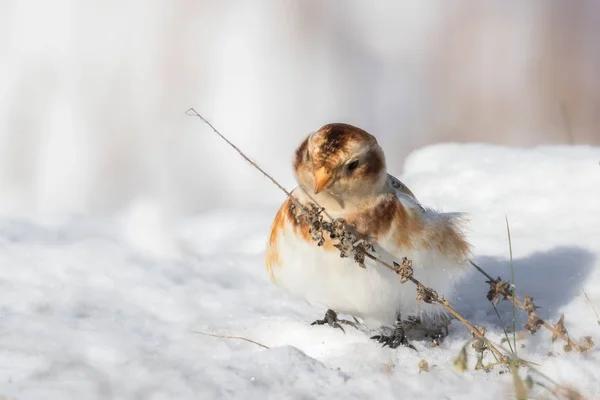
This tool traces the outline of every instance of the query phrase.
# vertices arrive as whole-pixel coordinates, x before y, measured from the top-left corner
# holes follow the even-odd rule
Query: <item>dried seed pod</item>
[[[307,223],[309,227],[309,233],[318,246],[322,246],[324,244],[323,229],[323,217],[322,212],[325,210],[311,203],[308,207],[303,207],[300,211],[297,206],[293,206],[292,211],[295,215],[296,219]]]
[[[563,347],[563,350],[567,353],[571,351],[572,351],[573,347],[572,348],[571,342],[567,342]]]
[[[543,321],[534,313],[536,312],[530,312],[529,315],[528,321],[525,325],[524,328],[530,332],[531,334],[535,334],[540,328],[543,324]]]
[[[510,282],[502,281],[499,276],[499,279],[486,281],[490,285],[490,289],[488,292],[487,297],[489,301],[495,303],[493,304],[498,304],[501,295],[504,301],[505,300],[512,296],[511,286],[510,288]]]
[[[401,264],[393,262],[395,268],[395,272],[400,276],[401,283],[405,283],[407,281],[412,278],[413,275],[412,260],[410,260],[406,257],[404,257]]]
[[[553,332],[551,340],[553,344],[559,336],[559,334],[565,335],[566,337],[568,333],[566,328],[564,325],[564,313],[563,313],[560,318],[559,320],[554,326],[555,331]]]
[[[541,307],[536,305],[533,301],[534,300],[531,296],[525,295],[524,298],[523,307],[525,311],[529,313],[534,312],[538,309],[542,308]]]
[[[581,347],[586,351],[588,351],[592,349],[595,345],[591,337],[592,336],[586,336],[582,338],[582,342]]]
[[[472,347],[476,352],[481,353],[482,353],[489,348],[488,347],[487,343],[484,340],[478,339],[472,343]]]
[[[434,302],[434,301],[438,299],[438,294],[433,289],[425,287],[425,286],[419,283],[417,287],[417,298],[416,296],[417,301],[423,301],[426,303],[430,304]]]
[[[478,331],[481,336],[485,336],[487,332],[487,329],[483,327],[478,326],[474,326],[474,328]],[[471,332],[471,336],[475,338],[477,337],[474,332]]]

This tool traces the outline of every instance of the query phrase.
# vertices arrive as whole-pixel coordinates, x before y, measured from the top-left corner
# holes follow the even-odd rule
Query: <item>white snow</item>
[[[365,333],[348,328],[346,334],[328,327],[308,325],[325,312],[293,298],[271,285],[263,266],[263,254],[270,223],[283,196],[249,208],[215,210],[184,221],[169,220],[143,199],[124,215],[102,220],[70,216],[33,216],[28,220],[0,220],[0,396],[17,399],[206,399],[355,398],[486,399],[509,398],[513,389],[510,373],[472,371],[476,359],[470,349],[469,372],[456,372],[451,363],[469,337],[467,329],[454,321],[450,335],[440,348],[428,348],[425,342],[414,340],[418,353],[405,348],[390,350],[370,341]],[[494,276],[510,277],[505,215],[510,221],[517,291],[531,294],[542,307],[540,315],[554,323],[564,311],[571,338],[589,335],[600,345],[600,327],[581,291],[582,285],[596,307],[600,309],[600,149],[585,147],[545,147],[528,150],[476,145],[446,144],[420,149],[407,158],[403,180],[424,204],[448,211],[464,211],[471,215],[470,238],[475,247],[475,260]],[[519,356],[542,365],[538,369],[561,384],[570,384],[591,398],[600,397],[600,356],[596,348],[587,354],[563,353],[561,342],[551,343],[549,333],[541,331],[520,341]],[[504,333],[486,298],[485,277],[473,272],[460,286],[461,297],[455,306],[474,323],[487,327],[489,339],[499,343]],[[194,331],[246,337],[270,347],[266,349],[244,341],[203,336]],[[499,308],[504,320],[510,322],[511,308],[505,303]],[[428,360],[430,372],[419,373],[419,360]],[[520,312],[517,324],[521,328],[527,318]]]

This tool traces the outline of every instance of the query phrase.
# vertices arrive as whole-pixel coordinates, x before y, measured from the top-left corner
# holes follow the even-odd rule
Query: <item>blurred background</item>
[[[353,123],[376,135],[386,151],[390,172],[401,175],[404,158],[413,149],[433,143],[474,141],[516,146],[547,144],[600,144],[600,2],[593,0],[484,1],[476,0],[345,1],[115,0],[0,0],[0,216],[65,213],[91,215],[109,215],[144,205],[170,216],[184,216],[214,208],[280,202],[283,196],[199,121],[184,114],[192,106],[288,187],[292,187],[291,154],[306,134],[329,122]]]

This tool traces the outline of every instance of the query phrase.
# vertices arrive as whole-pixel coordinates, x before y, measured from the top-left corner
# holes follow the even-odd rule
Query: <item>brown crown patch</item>
[[[376,139],[374,137],[365,131],[357,127],[348,124],[340,123],[332,123],[323,126],[316,132],[317,144],[321,151],[323,158],[326,158],[345,149],[350,142],[364,142],[365,144],[370,143]]]

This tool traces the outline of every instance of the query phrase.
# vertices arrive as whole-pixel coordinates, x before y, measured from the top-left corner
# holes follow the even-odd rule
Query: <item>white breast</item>
[[[366,260],[366,268],[362,268],[350,258],[340,258],[339,253],[325,250],[297,236],[288,225],[278,238],[277,243],[280,265],[272,268],[274,283],[291,294],[301,297],[315,305],[341,313],[363,318],[368,323],[393,324],[400,312],[404,318],[410,315],[419,315],[424,321],[436,319],[444,314],[442,307],[416,302],[416,286],[410,282],[402,284],[396,274],[385,267],[370,260]],[[457,278],[464,270],[463,265],[450,261],[433,251],[429,250],[404,252],[387,239],[382,239],[376,249],[379,256],[385,261],[391,263],[392,259],[399,260],[403,257],[407,257],[413,261],[415,277],[447,298],[451,298],[451,290]],[[391,249],[390,254],[381,248]]]

